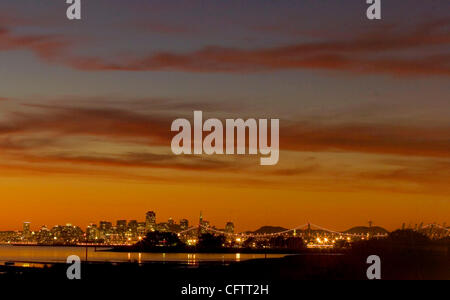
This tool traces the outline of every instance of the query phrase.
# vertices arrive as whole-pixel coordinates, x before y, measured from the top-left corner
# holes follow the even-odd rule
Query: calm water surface
[[[185,253],[123,253],[98,251],[110,248],[97,248],[97,252],[94,248],[88,248],[88,260],[92,262],[110,262],[114,263],[127,262],[136,262],[140,263],[153,262],[177,262],[191,264],[196,264],[200,262],[235,262],[253,259],[264,258],[265,254],[215,254],[201,253],[197,254]],[[85,260],[86,254],[86,248],[76,247],[52,247],[30,246],[14,246],[0,245],[0,263],[8,262],[53,263],[65,263],[68,256],[75,255],[79,256],[83,260]],[[285,256],[285,254],[267,254],[267,258],[277,258]]]

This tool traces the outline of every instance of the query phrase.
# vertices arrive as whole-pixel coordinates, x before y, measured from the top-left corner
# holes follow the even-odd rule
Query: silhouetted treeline
[[[169,232],[162,232],[157,231],[153,232],[149,232],[144,239],[136,244],[136,246],[144,248],[165,247],[179,247],[186,246],[182,242],[177,235],[177,234]]]
[[[217,236],[212,234],[206,233],[207,234],[202,234],[199,238],[197,248],[203,250],[214,250],[224,248],[226,240],[225,236],[221,235]]]
[[[224,235],[216,235],[208,233],[203,234],[199,237],[196,246],[191,246],[187,245],[180,240],[177,234],[168,232],[160,232],[156,231],[148,233],[144,239],[131,247],[116,247],[115,250],[126,250],[136,251],[151,252],[160,250],[177,251],[192,251],[211,252],[240,250],[246,251],[246,250],[255,252],[270,249],[271,251],[280,250],[294,252],[305,249],[305,245],[303,239],[298,237],[284,237],[280,236],[265,240],[261,240],[250,238],[238,243],[237,241],[227,239]]]
[[[323,250],[307,250],[306,246],[302,238],[298,237],[287,237],[279,236],[268,239],[261,239],[249,238],[241,242],[228,239],[224,236],[207,233],[200,236],[195,246],[188,246],[180,240],[177,234],[169,232],[151,232],[141,241],[131,247],[115,248],[119,250],[150,252],[161,251],[180,252],[184,251],[189,252],[231,252],[235,251],[248,252],[283,252],[296,253],[306,251],[318,251],[347,252],[353,255],[364,255],[372,253],[402,253],[424,251],[436,251],[444,253],[450,253],[450,236],[440,240],[431,240],[424,234],[411,230],[398,230],[391,233],[385,238],[364,240],[351,243],[345,240],[338,240],[333,249]]]
[[[443,253],[450,252],[450,238],[446,238],[439,240],[431,240],[424,234],[408,229],[406,230],[398,230],[390,233],[388,237],[383,239],[372,239],[353,243],[351,247],[351,252],[354,254],[381,253],[387,253],[402,254],[425,252],[439,252]]]

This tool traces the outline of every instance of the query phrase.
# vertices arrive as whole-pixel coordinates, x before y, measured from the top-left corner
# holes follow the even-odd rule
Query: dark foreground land
[[[124,282],[130,281],[135,282],[144,281],[156,287],[164,285],[175,287],[179,284],[189,282],[215,282],[219,283],[228,282],[239,282],[243,284],[247,282],[270,283],[304,280],[367,280],[366,270],[370,266],[366,262],[367,254],[344,253],[344,254],[318,252],[299,255],[293,255],[277,259],[260,259],[228,264],[216,263],[200,263],[196,265],[188,265],[176,263],[149,263],[145,264],[131,263],[114,264],[104,263],[99,264],[95,263],[82,264],[82,281],[94,281],[105,280],[111,282],[117,281]],[[450,280],[450,258],[449,253],[444,251],[423,250],[421,251],[409,251],[394,253],[378,253],[381,259],[382,279],[391,280]],[[56,264],[45,268],[27,268],[11,266],[0,266],[0,280],[52,280],[60,281],[67,280],[66,273],[68,265],[62,264]]]
[[[236,287],[245,285],[269,288],[269,295],[255,295],[251,297],[268,297],[274,299],[300,299],[312,292],[327,298],[335,297],[339,294],[355,293],[355,286],[350,283],[332,285],[320,282],[316,288],[303,280],[368,280],[367,271],[370,266],[367,262],[369,256],[376,255],[381,259],[381,279],[388,280],[450,280],[450,242],[448,238],[437,241],[432,241],[411,231],[393,232],[385,239],[356,242],[349,247],[337,248],[329,251],[319,250],[298,249],[296,254],[276,259],[259,259],[233,263],[213,262],[202,262],[192,265],[176,263],[159,262],[142,264],[136,263],[111,264],[107,263],[90,263],[81,265],[81,280],[69,281],[66,276],[69,265],[57,264],[41,268],[26,268],[15,266],[0,266],[0,286],[8,288],[11,281],[28,281],[20,286],[28,286],[29,282],[42,282],[38,287],[59,287],[69,285],[65,290],[78,291],[86,293],[85,285],[92,287],[91,292],[99,293],[103,299],[105,292],[115,295],[121,291],[125,291],[127,297],[131,298],[130,293],[142,293],[147,298],[161,299],[182,297],[187,288],[191,296],[197,296],[195,287],[213,288],[217,291],[213,296],[203,294],[201,298],[227,298],[243,295],[238,293],[230,295],[225,291],[234,292]],[[366,288],[364,295],[378,293],[383,297],[383,291],[372,285]],[[402,294],[406,291],[415,292],[416,286],[400,289]],[[153,247],[143,247],[137,250],[155,251]],[[244,293],[245,299],[250,295]]]

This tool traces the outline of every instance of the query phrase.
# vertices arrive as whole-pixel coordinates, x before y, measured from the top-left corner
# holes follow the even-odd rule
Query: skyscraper
[[[137,220],[130,220],[128,224],[128,233],[130,236],[131,237],[135,237],[137,236],[137,232],[138,224]]]
[[[147,223],[145,222],[138,222],[137,225],[137,235],[141,237],[145,237],[148,231],[150,230],[147,230]],[[154,227],[155,229],[153,230],[156,230],[156,227]]]
[[[200,212],[199,229],[199,235],[204,234],[208,232],[207,229],[208,227],[209,229],[210,225],[209,221],[204,220],[202,212]]]
[[[180,228],[181,230],[185,230],[189,228],[189,221],[187,219],[184,219],[180,220]]]
[[[147,232],[151,231],[155,231],[156,229],[156,213],[152,211],[148,211],[150,212],[147,212],[146,217],[145,227]]]
[[[203,224],[203,216],[202,211],[200,211],[199,224],[198,231],[198,235],[199,237],[202,233],[203,235],[204,229],[202,228]]]
[[[87,227],[86,232],[86,236],[88,241],[92,241],[91,242],[99,239],[99,230],[96,224],[91,224]]]
[[[124,233],[126,231],[127,227],[127,221],[125,220],[118,220],[116,225],[118,233]]]
[[[27,239],[31,237],[31,228],[30,230],[31,223],[29,222],[24,222],[23,225],[23,237]]]
[[[233,222],[229,222],[226,224],[225,231],[227,233],[232,233],[230,234],[234,233],[235,229],[234,223]]]
[[[112,223],[107,221],[100,221],[100,230],[106,231],[110,231],[112,228]]]

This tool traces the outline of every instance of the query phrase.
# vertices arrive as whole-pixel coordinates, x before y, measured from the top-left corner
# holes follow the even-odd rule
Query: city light
[[[227,222],[224,229],[218,229],[200,216],[199,225],[189,227],[188,219],[181,219],[179,223],[170,218],[167,222],[156,223],[156,212],[148,212],[145,216],[145,221],[141,222],[134,220],[118,220],[115,224],[107,221],[101,221],[97,224],[90,224],[84,232],[80,227],[71,224],[61,225],[55,225],[52,229],[42,225],[41,230],[31,230],[31,222],[23,222],[23,231],[16,231],[0,232],[0,244],[15,244],[66,245],[121,245],[128,246],[144,241],[147,234],[154,232],[174,233],[177,239],[188,246],[196,246],[199,242],[199,236],[208,233],[214,236],[224,236],[223,247],[238,247],[265,248],[271,248],[270,242],[272,238],[280,237],[285,238],[297,238],[302,239],[307,248],[319,248],[342,247],[337,241],[344,240],[350,243],[376,238],[383,238],[387,236],[387,231],[370,234],[366,232],[345,233],[328,229],[312,224],[306,224],[278,232],[272,233],[234,233],[235,225],[231,222]],[[416,229],[434,238],[442,238],[449,235],[449,228],[435,224],[429,224]],[[170,246],[164,242],[160,246]]]

